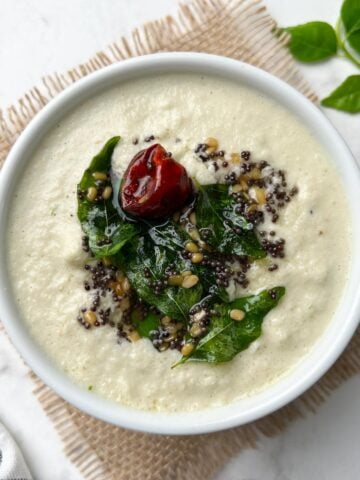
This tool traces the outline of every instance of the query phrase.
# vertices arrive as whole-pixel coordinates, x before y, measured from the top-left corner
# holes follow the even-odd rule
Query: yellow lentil
[[[193,239],[191,240],[198,241],[200,240],[200,236],[198,230],[195,228],[191,229],[188,232],[189,236]]]
[[[90,187],[89,186],[87,193],[87,199],[90,201],[94,201],[96,199],[97,195],[97,191],[96,187],[92,187],[94,186]]]
[[[195,212],[192,212],[189,217],[190,222],[194,225],[196,225],[196,216]]]
[[[200,336],[203,332],[202,328],[198,325],[194,324],[190,329],[190,334],[192,337],[196,337]]]
[[[245,317],[245,312],[241,310],[237,309],[232,309],[230,312],[230,318],[236,321],[240,321],[244,319]]]
[[[194,345],[191,343],[187,343],[185,344],[184,344],[181,350],[181,354],[184,356],[188,356],[189,355],[193,352],[194,348]]]
[[[261,188],[257,187],[254,188],[255,192],[256,198],[258,202],[260,205],[264,205],[266,202],[266,197],[265,190]]]
[[[169,325],[171,322],[171,317],[169,316],[165,316],[161,318],[161,323],[164,325]]]
[[[107,200],[111,197],[112,193],[112,187],[110,186],[106,186],[102,194],[102,198],[105,200]]]
[[[242,191],[243,189],[241,185],[240,184],[236,184],[232,186],[232,192],[234,193],[238,193]]]
[[[183,275],[173,275],[169,277],[167,283],[172,286],[178,286],[182,285],[183,279],[184,279]]]
[[[103,181],[107,180],[107,174],[103,172],[94,172],[92,175],[95,180],[99,181]]]
[[[203,254],[199,252],[200,253],[192,253],[191,259],[192,263],[198,263],[202,262],[203,258],[204,258]]]
[[[128,332],[127,337],[131,340],[129,341],[133,342],[133,343],[137,341],[141,338],[139,334],[136,330],[135,330]]]
[[[189,252],[194,253],[199,252],[199,247],[194,242],[190,241],[185,244],[185,249]]]
[[[129,309],[130,307],[130,301],[128,297],[124,297],[120,302],[120,307],[121,311],[125,311]]]
[[[96,313],[90,310],[89,310],[84,313],[84,318],[85,322],[89,323],[90,325],[94,325],[97,320],[97,316]]]
[[[239,154],[240,153],[231,153],[230,155],[231,161],[231,163],[236,164],[242,163],[241,162],[241,158]]]
[[[195,275],[190,275],[185,277],[182,283],[182,287],[185,288],[191,288],[196,285],[199,281],[199,277]]]
[[[129,281],[128,278],[125,277],[122,281],[122,283],[121,281],[122,287],[124,291],[124,292],[128,292],[130,290],[131,286]]]

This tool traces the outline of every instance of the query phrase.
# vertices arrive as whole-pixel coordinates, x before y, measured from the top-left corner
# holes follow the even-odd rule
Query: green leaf
[[[154,225],[149,228],[149,235],[156,245],[163,246],[179,255],[189,237],[187,233],[171,221],[167,221],[159,225]],[[225,302],[229,301],[229,297],[226,288],[217,285],[216,282],[215,272],[212,267],[189,263],[187,268],[199,277],[204,290],[204,296],[211,294],[214,298],[217,297]]]
[[[187,361],[191,361],[215,363],[223,363],[231,360],[240,352],[249,347],[249,345],[261,335],[261,329],[263,320],[266,314],[277,305],[280,299],[285,293],[285,287],[276,287],[270,290],[265,290],[258,294],[237,299],[229,304],[216,305],[214,308],[218,314],[211,317],[210,329],[208,334],[200,340],[191,356],[182,358],[179,363],[184,363]],[[235,321],[230,318],[230,312],[233,308],[241,310],[246,314],[242,321]]]
[[[103,148],[92,160],[90,166],[86,169],[78,186],[78,192],[80,192],[80,196],[78,196],[78,209],[77,213],[81,224],[82,229],[89,239],[89,246],[92,253],[97,257],[111,256],[115,254],[131,239],[137,234],[138,228],[133,224],[121,218],[118,211],[114,205],[114,193],[106,200],[92,201],[88,200],[86,193],[90,187],[96,187],[96,182],[93,176],[93,172],[102,172],[110,175],[112,153],[121,137],[113,137],[107,142]],[[105,183],[110,186],[111,182],[110,179]],[[104,240],[107,244],[101,244]]]
[[[360,55],[360,4],[359,0],[345,0],[342,5],[341,12],[341,19],[345,32],[345,37],[343,40],[344,42],[348,42],[353,49]]]
[[[215,269],[211,267],[205,265],[197,264],[193,264],[190,270],[199,277],[204,290],[204,297],[211,297],[211,302],[220,300],[225,302],[229,302],[229,295],[226,288],[223,286],[217,286],[216,281]]]
[[[228,254],[244,255],[255,259],[264,258],[266,253],[256,236],[252,224],[248,222],[245,218],[235,212],[236,204],[232,197],[228,193],[228,186],[221,184],[215,184],[204,186],[198,185],[198,197],[195,208],[198,229],[202,237],[205,229],[208,233],[205,241],[221,253]],[[241,228],[241,234],[235,233],[234,228],[237,227]]]
[[[137,326],[137,330],[139,334],[141,337],[150,338],[150,332],[157,329],[160,325],[160,317],[154,313],[149,313]]]
[[[137,240],[136,244],[126,250],[125,255],[125,269],[130,282],[140,297],[148,303],[157,307],[164,315],[168,315],[174,319],[187,321],[189,312],[192,306],[200,301],[202,297],[203,288],[200,282],[193,287],[188,289],[181,287],[165,285],[160,293],[156,293],[150,282],[158,280],[163,281],[166,270],[170,265],[174,265],[178,272],[191,269],[191,266],[189,262],[181,258],[178,252],[170,250],[163,246],[155,245],[149,236],[146,235]],[[143,274],[146,267],[150,273],[150,279]]]
[[[321,105],[332,108],[352,113],[356,113],[360,112],[360,75],[352,75],[347,78],[344,82],[327,97],[321,101]]]
[[[288,46],[293,56],[301,62],[314,62],[324,60],[336,54],[337,50],[337,39],[335,31],[332,26],[325,22],[315,21],[300,25],[286,28],[284,30],[290,34],[291,38]]]
[[[177,254],[184,248],[184,244],[186,240],[187,236],[180,228],[171,221],[167,220],[159,224],[154,224],[148,223],[148,233],[154,244],[160,246],[164,247]]]

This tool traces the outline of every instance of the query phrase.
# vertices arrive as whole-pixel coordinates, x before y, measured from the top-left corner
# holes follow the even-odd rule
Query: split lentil
[[[201,253],[192,253],[191,259],[192,263],[201,263],[203,261],[204,257],[205,256]]]
[[[90,201],[95,201],[95,200],[97,196],[97,192],[98,194],[97,188],[92,186],[91,188],[90,186],[87,192],[87,199]]]
[[[187,242],[185,245],[185,249],[189,252],[194,253],[199,252],[199,248],[197,244],[193,242]]]
[[[242,321],[245,317],[245,312],[241,310],[237,309],[234,309],[230,311],[230,318],[236,321]]]
[[[108,178],[107,174],[103,172],[94,172],[92,175],[95,180],[100,181],[106,181]]]
[[[193,352],[195,345],[191,343],[185,343],[181,349],[181,354],[184,356],[188,356]]]
[[[104,200],[108,200],[111,197],[112,193],[112,187],[110,186],[106,186],[102,193],[102,197]]]
[[[185,288],[191,288],[196,285],[199,281],[199,277],[196,275],[189,275],[185,277],[182,283],[182,287]]]

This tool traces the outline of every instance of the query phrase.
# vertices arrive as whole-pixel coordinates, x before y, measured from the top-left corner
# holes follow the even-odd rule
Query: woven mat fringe
[[[64,443],[66,456],[76,464],[86,480],[204,480],[209,478],[233,456],[245,448],[255,448],[262,437],[271,437],[280,433],[292,422],[316,411],[329,395],[344,382],[360,371],[360,333],[357,332],[344,354],[327,374],[313,387],[297,400],[277,412],[251,424],[224,432],[194,437],[175,437],[148,435],[115,427],[87,415],[68,404],[47,387],[31,372],[35,385],[35,394],[57,429]],[[11,146],[30,120],[52,98],[72,83],[94,71],[127,58],[162,51],[199,51],[223,55],[248,62],[278,76],[295,87],[310,99],[316,102],[316,96],[302,77],[284,45],[288,42],[285,34],[275,35],[276,23],[267,13],[260,0],[195,0],[191,3],[180,5],[177,18],[167,17],[147,24],[135,30],[129,38],[124,37],[108,46],[104,51],[98,52],[86,62],[62,74],[55,74],[45,77],[40,84],[29,91],[15,104],[0,112],[0,165],[4,160]]]

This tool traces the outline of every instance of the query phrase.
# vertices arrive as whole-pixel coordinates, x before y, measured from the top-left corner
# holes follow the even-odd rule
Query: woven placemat
[[[258,440],[263,436],[273,436],[279,434],[293,421],[315,411],[331,392],[352,376],[360,372],[360,335],[358,331],[347,350],[327,374],[312,388],[294,402],[275,413],[254,423],[224,432],[193,437],[174,437],[143,434],[115,427],[84,414],[61,399],[32,374],[36,387],[35,391],[44,409],[53,421],[64,443],[66,454],[79,468],[87,480],[207,480],[233,456],[245,448],[256,448]],[[169,17],[149,23],[134,31],[130,38],[123,38],[107,47],[105,51],[99,52],[85,63],[63,74],[56,74],[44,78],[41,84],[33,88],[14,105],[5,111],[0,112],[0,164],[5,158],[11,146],[31,118],[53,97],[67,86],[89,73],[115,62],[134,56],[162,51],[199,51],[224,55],[250,63],[264,69],[288,82],[312,100],[316,102],[316,96],[301,76],[284,46],[287,40],[285,35],[274,35],[275,23],[259,0],[195,0],[191,3],[181,5],[176,19]]]

